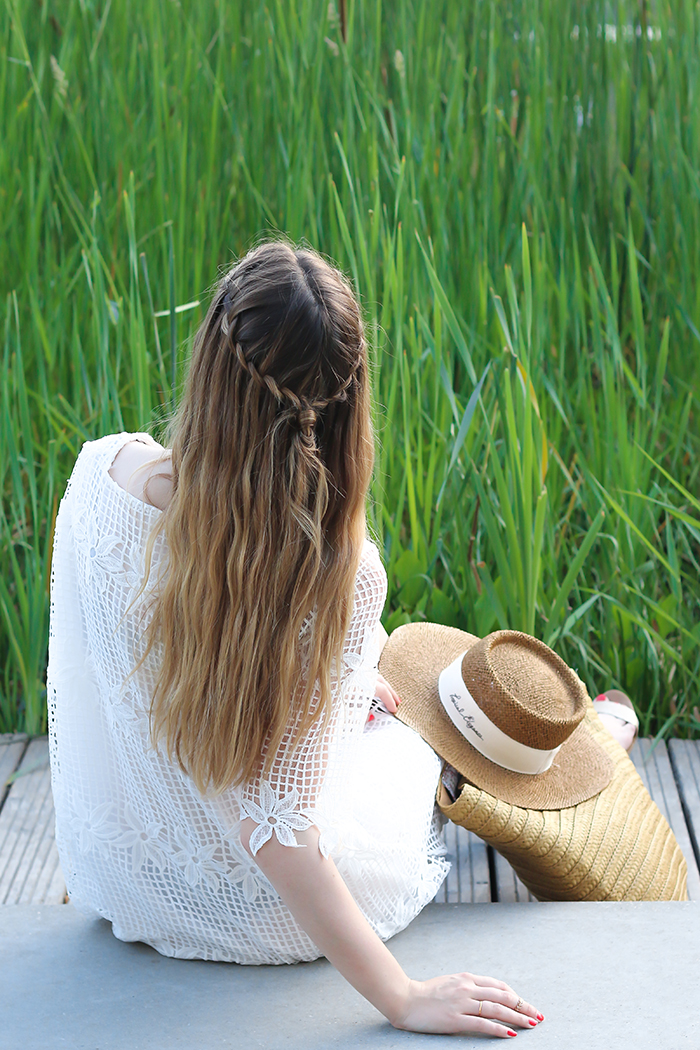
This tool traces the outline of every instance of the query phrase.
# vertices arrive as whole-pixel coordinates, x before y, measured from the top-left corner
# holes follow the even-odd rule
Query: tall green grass
[[[3,302],[0,561],[0,729],[42,730],[51,538],[58,499],[82,441],[116,429],[158,428],[173,406],[190,339],[216,274],[263,234],[280,230],[329,254],[351,275],[363,302],[373,355],[378,453],[370,521],[389,570],[386,626],[426,617],[482,634],[505,625],[539,634],[576,667],[592,692],[615,683],[632,694],[647,732],[698,732],[697,689],[700,675],[698,441],[700,206],[700,13],[691,2],[619,2],[613,25],[608,3],[542,0],[506,4],[348,0],[344,28],[337,7],[322,0],[272,0],[268,5],[178,0],[67,0],[63,5],[5,0],[0,8],[0,212]]]

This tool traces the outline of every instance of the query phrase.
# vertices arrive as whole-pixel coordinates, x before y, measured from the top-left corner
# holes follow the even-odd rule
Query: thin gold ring
[[[515,1011],[518,1012],[520,1011],[520,1007],[521,1007],[523,1003],[523,999],[519,998],[517,1003],[515,1007]]]
[[[482,1013],[483,1003],[483,999],[480,1003],[479,1007],[478,1016],[480,1017]]]

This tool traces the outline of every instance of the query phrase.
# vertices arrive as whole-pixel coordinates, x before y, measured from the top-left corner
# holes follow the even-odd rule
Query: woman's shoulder
[[[77,456],[71,477],[72,481],[79,474],[106,474],[110,471],[113,464],[127,444],[137,447],[148,446],[152,458],[156,455],[162,454],[165,450],[148,433],[123,431],[118,433],[108,434],[96,439],[89,439],[83,443]]]
[[[109,466],[109,476],[123,490],[140,501],[163,511],[169,504],[172,494],[172,465],[170,451],[159,444],[147,435],[138,435],[127,441],[118,448]]]
[[[374,569],[378,568],[384,573],[384,568],[379,549],[375,541],[369,536],[365,536],[360,561],[360,566],[366,565]]]
[[[112,467],[126,445],[145,450],[144,446],[148,446],[148,456],[155,463],[165,450],[147,433],[124,431],[85,441],[80,450],[69,478],[64,496],[64,502],[80,505],[83,513],[96,513],[101,506],[111,505],[115,499],[125,499],[136,507],[140,504],[149,508],[157,509],[153,505],[134,497],[127,486],[122,485],[113,475]]]
[[[377,545],[371,538],[366,537],[364,542],[357,573],[356,582],[356,595],[365,599],[375,597],[383,604],[386,593],[387,583],[387,577]]]
[[[144,444],[162,451],[162,446],[158,444],[152,436],[145,432],[134,432],[123,431],[105,435],[99,438],[85,440],[78,456],[78,461],[82,457],[94,459],[105,457],[110,454],[115,455],[126,445],[132,443]]]
[[[114,458],[125,444],[135,440],[154,443],[150,435],[142,433],[122,432],[108,434],[98,438],[85,440],[81,446],[75,462],[73,473],[80,470],[89,468],[98,469],[102,463],[111,464],[109,457]]]

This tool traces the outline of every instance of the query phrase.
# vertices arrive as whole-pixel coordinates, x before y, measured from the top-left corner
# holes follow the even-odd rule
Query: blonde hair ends
[[[365,531],[365,503],[373,462],[367,354],[359,306],[345,278],[315,253],[277,240],[254,249],[222,280],[195,339],[185,392],[171,427],[173,496],[159,523],[168,545],[168,566],[154,600],[146,638],[146,655],[157,645],[161,660],[151,704],[151,733],[202,791],[219,791],[250,779],[259,771],[263,753],[267,770],[291,725],[296,740],[318,719],[329,716],[333,677],[339,667],[352,611],[354,584]]]

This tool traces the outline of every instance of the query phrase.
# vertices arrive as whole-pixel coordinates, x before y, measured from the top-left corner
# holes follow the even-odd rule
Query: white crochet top
[[[268,775],[214,797],[201,794],[188,776],[150,743],[148,715],[159,655],[155,648],[138,673],[129,675],[143,650],[144,598],[132,605],[144,578],[146,541],[161,512],[123,490],[108,473],[121,446],[139,436],[123,433],[83,445],[57,516],[53,554],[48,684],[50,748],[58,850],[70,897],[77,907],[110,920],[118,939],[146,942],[167,956],[262,964],[315,959],[320,954],[240,842],[240,820],[247,814],[257,825],[250,842],[253,853],[274,834],[283,845],[296,846],[295,832],[314,824],[320,829],[320,849],[333,858],[355,900],[376,932],[385,940],[405,927],[433,896],[448,871],[434,801],[441,761],[416,733],[381,711],[368,721],[381,643],[379,619],[386,593],[386,577],[375,546],[367,541],[357,573],[353,612],[340,674],[334,677],[332,715],[325,729],[317,722],[295,750],[284,740]],[[155,542],[149,587],[166,564],[167,550],[162,533]]]

